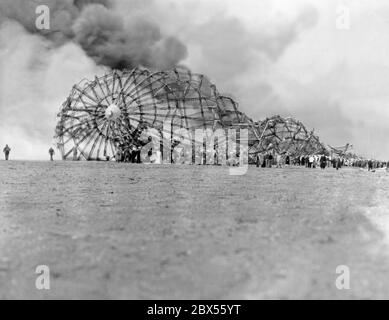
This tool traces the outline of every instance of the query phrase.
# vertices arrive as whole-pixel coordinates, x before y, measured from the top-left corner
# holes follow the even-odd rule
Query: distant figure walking
[[[7,143],[5,147],[3,150],[3,151],[5,155],[5,160],[8,161],[9,157],[9,156],[11,149],[8,145]]]
[[[50,161],[53,161],[53,157],[55,153],[54,149],[51,147],[50,147],[49,151],[50,157]]]

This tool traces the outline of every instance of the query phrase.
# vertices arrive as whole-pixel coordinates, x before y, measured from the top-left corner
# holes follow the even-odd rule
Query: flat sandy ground
[[[389,298],[389,174],[385,172],[370,173],[356,169],[328,170],[299,168],[269,169],[250,167],[248,173],[242,176],[229,176],[228,168],[204,166],[139,165],[98,162],[36,162],[0,161],[0,298],[60,299],[64,298],[111,299],[155,299],[203,299],[336,298]],[[50,290],[37,290],[35,286],[37,265],[47,265],[50,269]],[[347,265],[350,270],[350,290],[338,290],[335,285],[337,265]]]

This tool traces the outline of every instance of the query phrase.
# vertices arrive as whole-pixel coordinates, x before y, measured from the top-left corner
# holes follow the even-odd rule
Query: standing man
[[[322,155],[320,158],[320,167],[321,169],[325,169],[326,167],[327,160],[325,155]]]
[[[270,152],[268,155],[267,166],[268,168],[272,168],[273,163],[273,159],[274,159],[272,154]]]
[[[53,156],[55,153],[53,148],[51,146],[49,150],[50,157],[50,161],[53,161]]]
[[[261,164],[261,158],[259,152],[256,154],[256,167],[259,167]]]
[[[11,149],[8,145],[7,143],[5,147],[3,150],[3,151],[5,155],[5,159],[7,162],[9,158],[9,154],[11,150]]]
[[[290,164],[290,157],[288,153],[287,154],[285,160],[285,165],[289,166]]]
[[[341,167],[341,161],[340,157],[337,157],[335,161],[336,161],[335,164],[336,170],[339,170]]]
[[[373,169],[373,162],[370,158],[368,161],[368,171],[372,171]]]
[[[314,159],[313,155],[310,155],[308,159],[308,166],[309,168],[313,168]]]

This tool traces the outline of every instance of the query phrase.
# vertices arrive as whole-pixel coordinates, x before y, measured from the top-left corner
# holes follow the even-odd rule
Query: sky
[[[389,3],[385,1],[355,0],[351,1],[285,0],[167,0],[126,1],[111,0],[113,13],[121,18],[129,28],[124,30],[136,35],[139,29],[128,21],[148,21],[148,30],[156,29],[164,36],[163,41],[173,36],[178,52],[166,51],[194,72],[206,74],[218,87],[219,92],[228,94],[238,101],[240,109],[256,121],[274,115],[291,116],[303,122],[307,128],[313,128],[322,141],[334,146],[353,144],[355,153],[365,156],[385,160],[389,160]],[[11,145],[13,159],[47,159],[49,146],[55,146],[54,133],[58,111],[74,85],[84,78],[91,79],[110,70],[108,66],[93,58],[78,37],[61,40],[48,38],[40,33],[29,30],[29,25],[14,18],[0,3],[0,146]],[[18,12],[34,22],[34,11]],[[349,25],[340,22],[349,12]],[[136,36],[128,37],[129,44],[136,42]]]

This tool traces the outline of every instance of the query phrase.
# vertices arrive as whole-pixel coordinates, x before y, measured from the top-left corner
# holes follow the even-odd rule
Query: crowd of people
[[[114,160],[118,162],[137,163],[141,163],[141,149],[136,147],[132,147],[134,148],[126,148],[124,149],[118,148],[114,157]]]
[[[272,166],[280,167],[292,165],[297,166],[304,166],[308,168],[314,168],[319,167],[324,170],[327,167],[333,167],[337,169],[341,168],[344,164],[344,160],[340,157],[336,157],[332,158],[324,155],[305,155],[298,157],[293,157],[287,154],[276,154],[275,156],[271,153],[266,153],[263,155],[261,154],[257,154],[257,159],[256,163],[257,167],[274,167]]]
[[[369,172],[370,171],[381,168],[388,168],[389,166],[389,160],[388,162],[384,162],[371,159],[362,160],[360,159],[356,159],[350,162],[350,166],[354,167],[363,168],[368,168]]]
[[[380,168],[387,168],[389,171],[389,161],[387,162],[380,161],[369,159],[364,160],[358,159],[348,159],[343,157],[337,156],[330,157],[323,154],[317,155],[318,154],[304,155],[297,157],[293,157],[287,154],[274,154],[270,152],[262,154],[258,153],[256,156],[256,166],[266,168],[274,167],[282,167],[291,165],[296,166],[301,166],[314,169],[314,168],[319,167],[323,170],[328,167],[332,167],[338,170],[344,166],[353,167],[365,168],[371,171]]]
[[[323,154],[319,155],[306,155],[294,158],[293,164],[296,165],[301,166],[305,166],[309,168],[315,168],[319,166],[320,166],[321,169],[325,169],[327,167],[332,167],[338,170],[344,166],[345,162],[343,158],[339,157],[330,157]]]
[[[146,145],[152,141],[152,136],[148,137],[147,141],[140,141],[137,145],[133,144],[120,144],[117,149],[116,153],[113,157],[115,161],[120,162],[137,163],[141,163],[141,155],[142,147]],[[152,154],[152,148],[148,153],[149,158]]]
[[[298,157],[294,157],[287,153],[279,154],[272,152],[267,152],[263,154],[257,153],[255,157],[255,163],[257,167],[269,168],[274,167],[280,168],[286,166],[301,166],[313,169],[319,167],[323,170],[328,167],[332,167],[338,170],[344,166],[360,168],[364,168],[370,171],[375,171],[376,169],[385,168],[389,171],[389,161],[387,162],[379,161],[371,159],[351,158],[346,158],[338,156],[337,155],[332,157],[321,154],[302,155]],[[112,158],[106,157],[108,161],[111,160],[119,162],[141,163],[141,148],[152,140],[150,136],[149,139],[137,147],[135,146],[127,147],[123,145],[118,148],[115,155]],[[9,160],[11,149],[7,143],[3,150],[6,162]],[[153,161],[154,155],[152,149],[150,149],[147,156],[152,162],[159,163],[159,161]],[[50,161],[52,161],[55,154],[54,150],[51,146],[49,150]],[[216,151],[210,156],[217,159],[217,153]],[[231,163],[227,161],[227,165],[238,165],[235,163]],[[75,158],[77,158],[77,153],[75,149]],[[215,160],[214,164],[218,164],[217,160]],[[237,153],[236,158],[240,157]],[[161,156],[159,151],[159,153],[159,159]],[[236,160],[234,156],[232,160]]]

